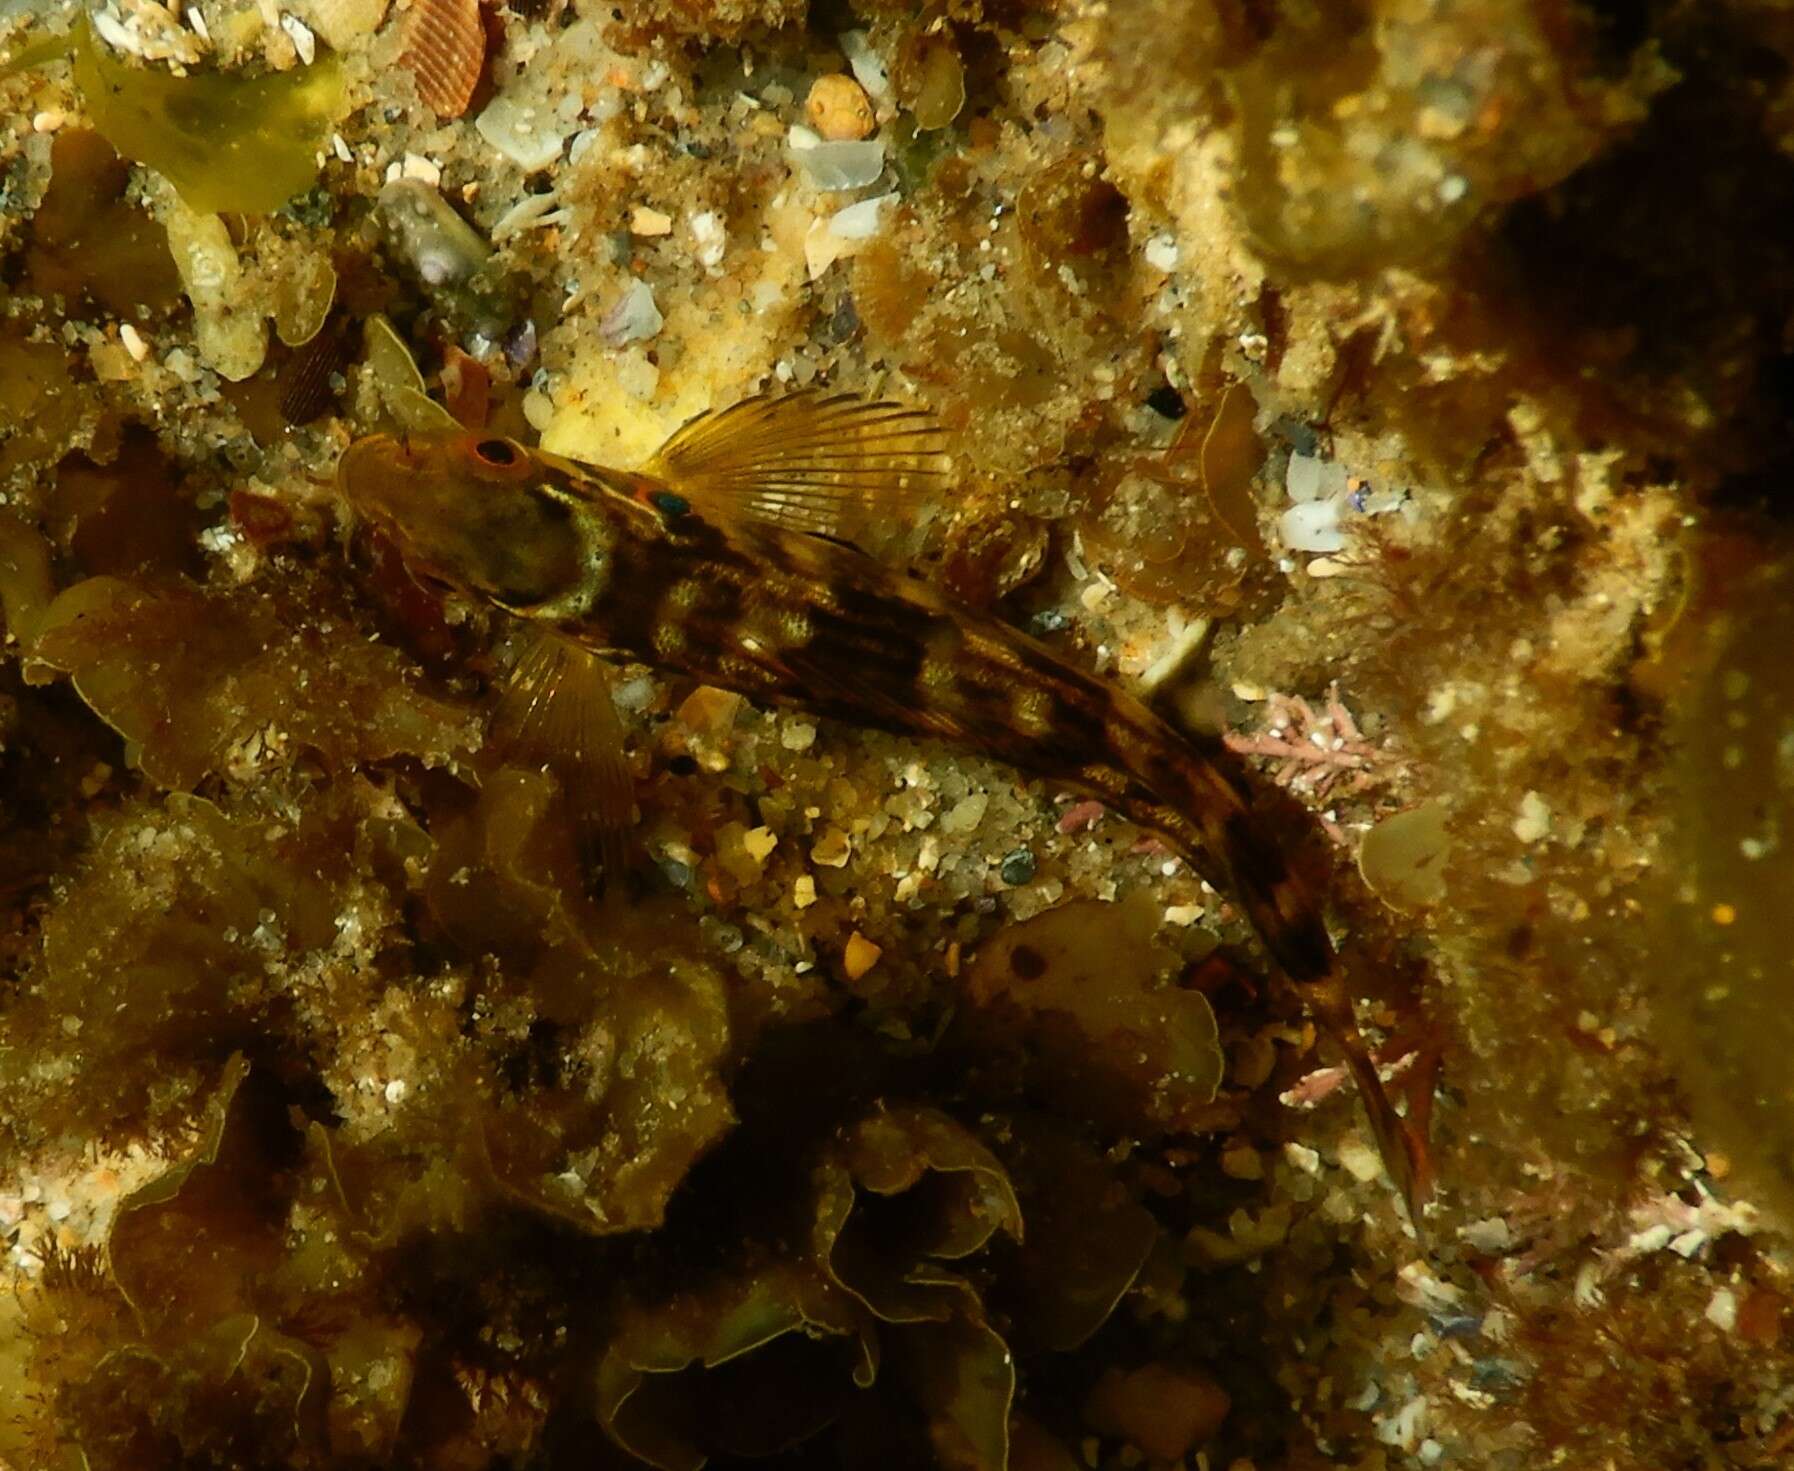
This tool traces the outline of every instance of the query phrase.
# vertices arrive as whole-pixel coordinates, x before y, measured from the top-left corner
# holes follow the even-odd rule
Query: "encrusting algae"
[[[125,4],[36,7],[0,29],[0,1468],[741,1466],[1012,1469],[1775,1466],[1789,1455],[1787,1088],[1776,1050],[1787,774],[1786,376],[1794,50],[1750,7],[1328,6],[742,0]]]

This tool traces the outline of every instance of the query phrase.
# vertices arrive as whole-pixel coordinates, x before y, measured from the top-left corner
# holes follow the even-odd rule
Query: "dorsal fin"
[[[614,893],[625,869],[628,832],[633,821],[634,785],[625,759],[623,728],[612,699],[609,668],[602,659],[554,633],[534,634],[516,661],[492,718],[492,737],[507,762],[550,771],[559,781],[569,809],[582,862],[602,864],[606,888]]]
[[[899,515],[919,495],[947,484],[946,434],[928,413],[893,402],[805,390],[788,394],[764,394],[698,417],[679,429],[641,470],[684,494],[707,514],[764,523],[849,540],[872,515],[885,510]]]

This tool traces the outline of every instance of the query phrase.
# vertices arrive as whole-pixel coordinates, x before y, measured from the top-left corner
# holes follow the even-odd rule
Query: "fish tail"
[[[1129,721],[1114,737],[1118,755],[1140,782],[1151,788],[1153,801],[1131,803],[1131,815],[1171,837],[1218,889],[1224,883],[1235,894],[1280,969],[1295,983],[1310,1015],[1340,1049],[1363,1101],[1384,1166],[1397,1188],[1416,1233],[1422,1232],[1422,1210],[1433,1191],[1430,1159],[1420,1129],[1397,1113],[1355,1019],[1343,965],[1322,920],[1320,906],[1221,766],[1194,745],[1149,715],[1145,722]]]

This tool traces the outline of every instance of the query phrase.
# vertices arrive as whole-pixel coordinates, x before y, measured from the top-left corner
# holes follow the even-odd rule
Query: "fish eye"
[[[515,464],[518,459],[517,449],[510,441],[500,438],[489,438],[477,442],[473,448],[474,455],[483,462],[494,467],[508,467]]]
[[[650,498],[651,504],[664,515],[674,519],[686,515],[691,509],[689,501],[675,492],[662,490],[654,493]]]

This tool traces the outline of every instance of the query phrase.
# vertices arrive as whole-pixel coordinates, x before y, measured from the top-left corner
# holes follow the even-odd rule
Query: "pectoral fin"
[[[603,660],[563,638],[547,633],[534,636],[517,660],[493,717],[491,738],[508,762],[553,773],[562,787],[582,861],[601,864],[608,884],[614,884],[625,869],[634,810],[634,785],[625,760],[623,730],[612,699],[609,667]]]
[[[680,428],[642,469],[711,515],[736,518],[848,540],[875,514],[901,515],[917,496],[945,486],[948,470],[944,432],[927,413],[892,402],[804,391],[750,398],[721,411],[703,414]]]

